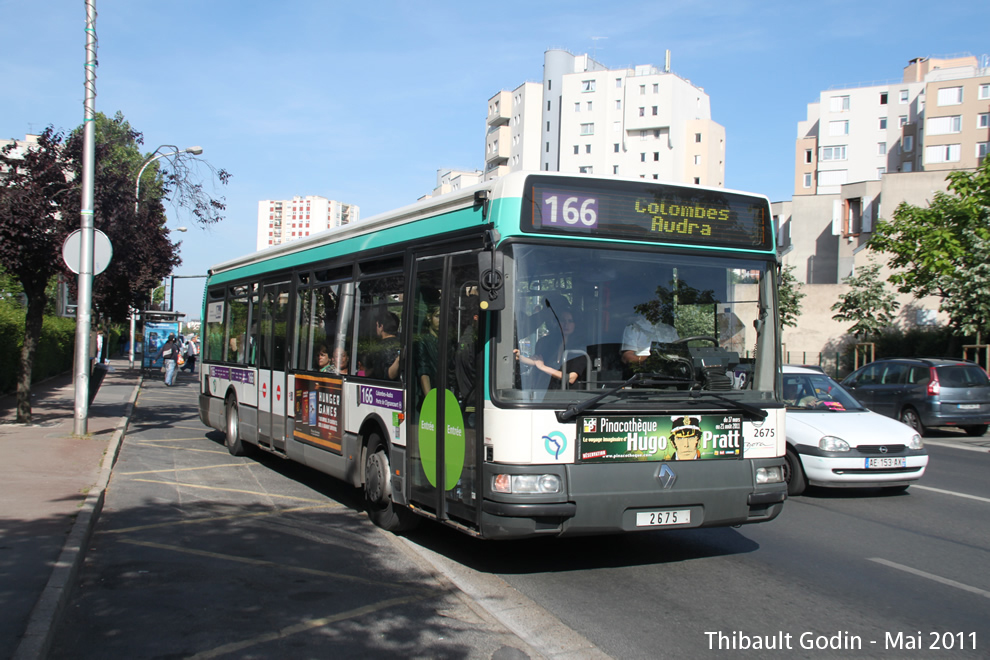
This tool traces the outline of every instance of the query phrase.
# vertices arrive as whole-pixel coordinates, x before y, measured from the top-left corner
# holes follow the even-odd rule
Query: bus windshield
[[[774,261],[749,258],[672,254],[627,249],[516,243],[506,250],[505,269],[509,296],[496,334],[493,396],[503,404],[540,404],[557,406],[584,401],[611,388],[619,388],[600,405],[633,400],[639,405],[654,399],[661,405],[680,395],[707,393],[760,402],[774,399],[776,327],[773,290]]]

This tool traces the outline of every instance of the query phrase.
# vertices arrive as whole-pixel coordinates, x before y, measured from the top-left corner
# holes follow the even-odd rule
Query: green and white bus
[[[205,294],[199,410],[204,424],[225,432],[227,448],[236,455],[260,449],[305,464],[363,490],[371,519],[386,529],[402,531],[426,517],[482,538],[582,535],[743,524],[773,520],[786,497],[784,411],[780,401],[780,344],[777,297],[779,271],[770,206],[766,197],[725,190],[615,178],[521,172],[220,264],[210,271]]]

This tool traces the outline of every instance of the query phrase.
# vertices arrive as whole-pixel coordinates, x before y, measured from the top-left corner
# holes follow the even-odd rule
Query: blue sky
[[[211,265],[254,251],[258,200],[317,194],[360,206],[362,218],[403,206],[433,189],[437,168],[483,168],[487,100],[498,91],[542,79],[543,52],[550,47],[591,54],[611,69],[650,63],[662,67],[666,48],[672,51],[672,70],[708,91],[714,120],[727,128],[726,187],[767,194],[774,202],[791,198],[796,127],[822,89],[899,79],[906,63],[916,57],[990,53],[990,4],[984,0],[938,2],[907,0],[823,0],[819,2],[720,0],[462,2],[287,0],[278,3],[247,0],[97,0],[99,53],[96,109],[111,116],[119,110],[144,137],[148,153],[160,144],[204,147],[203,158],[234,175],[229,185],[215,191],[227,200],[227,218],[219,227],[196,229],[187,215],[171,209],[169,227],[187,226],[178,275],[204,274]],[[50,125],[70,131],[83,121],[84,0],[0,0],[2,101],[0,105],[0,138],[19,138]],[[203,279],[177,280],[176,309],[199,318]]]

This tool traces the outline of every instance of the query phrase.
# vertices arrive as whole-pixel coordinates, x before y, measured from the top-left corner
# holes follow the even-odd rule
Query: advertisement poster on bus
[[[326,449],[338,454],[342,453],[342,422],[341,418],[342,380],[336,377],[322,377],[297,374],[295,378],[295,413],[294,436],[297,440]]]
[[[158,369],[164,366],[164,361],[159,352],[170,335],[178,336],[179,328],[178,322],[145,321],[144,326],[144,341],[142,367],[146,369]]]
[[[707,415],[635,416],[586,416],[579,423],[577,458],[579,462],[615,462],[735,459],[743,458],[742,417],[727,415]]]

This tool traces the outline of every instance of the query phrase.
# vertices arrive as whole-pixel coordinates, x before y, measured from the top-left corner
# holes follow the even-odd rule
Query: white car
[[[876,487],[902,491],[924,474],[928,461],[921,437],[914,429],[900,422],[868,410],[831,378],[818,369],[785,365],[783,369],[783,394],[787,405],[786,424],[787,453],[785,474],[789,495],[800,495],[808,485],[832,487]]]

